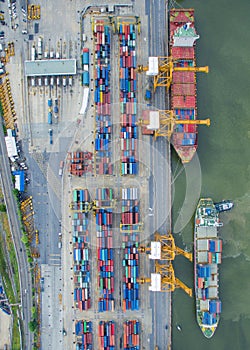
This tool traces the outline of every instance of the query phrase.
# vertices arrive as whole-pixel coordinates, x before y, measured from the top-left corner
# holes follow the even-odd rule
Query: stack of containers
[[[89,86],[89,50],[88,48],[84,48],[83,50],[82,57],[82,67],[83,71],[82,76],[82,85],[85,86]]]
[[[74,296],[75,306],[81,310],[87,310],[91,307],[90,288],[90,275],[89,252],[89,243],[88,220],[88,213],[85,208],[88,208],[89,200],[89,193],[87,189],[75,189],[73,192],[73,202],[72,207],[74,211],[73,215],[72,224],[73,257],[74,261]]]
[[[218,239],[214,240],[209,240],[209,246],[208,257],[208,261],[209,263],[213,263],[217,264],[221,263],[222,249],[222,240]]]
[[[139,322],[135,320],[130,320],[123,323],[123,350],[140,350],[139,339]]]
[[[104,24],[104,21],[96,20],[94,27],[95,49],[95,67],[94,71],[95,83],[95,94],[94,98],[96,110],[95,123],[96,123],[95,138],[96,164],[96,170],[97,174],[113,174],[113,167],[111,159],[111,144],[112,125],[111,110],[110,79],[110,38],[111,38],[109,26]]]
[[[87,172],[92,172],[92,158],[93,154],[91,152],[83,151],[79,151],[77,152],[69,152],[68,154],[69,166],[69,170],[70,174],[81,177],[83,175]]]
[[[100,296],[98,304],[98,312],[109,311],[114,311],[114,299],[113,295],[114,291],[114,272],[113,243],[112,220],[112,213],[111,202],[113,198],[113,193],[112,189],[108,188],[96,188],[96,207],[100,208],[96,210],[96,220],[97,242],[98,271],[98,284],[100,292]]]
[[[139,220],[139,213],[138,188],[126,188],[122,190],[122,207],[121,230],[122,236],[123,260],[123,310],[139,310],[139,286],[137,279],[139,276],[139,256],[138,252],[139,242],[139,233],[140,229]]]
[[[109,322],[100,321],[98,329],[99,343],[99,350],[115,350],[115,326],[114,321],[107,321]]]
[[[76,350],[92,350],[93,348],[93,341],[92,326],[92,322],[88,321],[84,321],[80,320],[82,321],[77,321],[75,325],[75,333],[77,337]]]
[[[121,122],[120,136],[121,140],[121,175],[134,174],[138,174],[137,150],[138,128],[136,124],[137,121],[136,116],[137,112],[136,83],[136,56],[135,45],[136,39],[135,24],[120,24],[119,29],[120,51],[120,100]]]

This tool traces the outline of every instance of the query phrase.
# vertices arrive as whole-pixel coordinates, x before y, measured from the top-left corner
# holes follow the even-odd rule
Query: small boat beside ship
[[[218,236],[218,228],[223,225],[219,219],[219,213],[214,204],[212,198],[201,198],[198,204],[195,215],[194,240],[194,266],[195,286],[196,308],[196,318],[202,332],[206,338],[211,338],[214,334],[220,320],[221,308],[221,302],[219,298],[219,264],[221,263],[222,245],[222,241]]]
[[[231,200],[223,200],[223,201],[216,203],[215,202],[215,207],[216,209],[219,213],[222,212],[230,210],[233,208],[234,204]]]

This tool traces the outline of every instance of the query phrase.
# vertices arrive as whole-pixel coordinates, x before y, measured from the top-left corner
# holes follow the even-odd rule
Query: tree
[[[29,325],[29,329],[32,333],[33,332],[36,330],[37,326],[37,320],[33,319],[33,320],[29,322],[28,327]]]
[[[25,235],[23,235],[21,239],[22,242],[26,245],[28,242],[28,237]]]
[[[1,203],[3,204],[0,204],[0,212],[6,212],[6,208],[5,204]]]

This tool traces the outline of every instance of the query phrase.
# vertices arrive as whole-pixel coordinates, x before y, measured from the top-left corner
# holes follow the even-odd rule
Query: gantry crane
[[[149,111],[149,115],[150,117],[148,121],[140,119],[137,124],[139,125],[143,125],[147,126],[147,128],[153,131],[154,131],[154,135],[155,139],[160,136],[164,136],[170,139],[174,131],[174,126],[178,124],[197,125],[205,125],[210,126],[210,119],[208,118],[204,120],[181,120],[177,119],[172,110],[160,110],[156,111]]]
[[[140,73],[145,71],[148,76],[153,76],[154,82],[153,81],[154,92],[158,86],[163,86],[169,89],[171,85],[173,78],[173,72],[178,71],[204,72],[207,73],[209,72],[209,66],[199,67],[192,66],[184,67],[180,67],[174,66],[175,62],[171,56],[169,57],[149,57],[149,66],[138,65],[137,71]]]
[[[171,263],[167,264],[161,264],[156,261],[155,264],[155,273],[152,273],[150,278],[148,277],[141,277],[137,279],[137,282],[141,284],[148,283],[152,283],[148,290],[159,292],[173,292],[176,288],[180,288],[184,290],[191,298],[192,296],[192,289],[188,287],[181,281],[177,278],[175,276],[174,270],[172,265]]]
[[[91,211],[92,211],[95,216],[96,210],[101,209],[110,209],[115,207],[116,205],[116,200],[114,199],[111,200],[109,200],[110,204],[107,204],[107,200],[95,200],[88,202],[81,202],[82,204],[82,208],[75,208],[75,202],[71,202],[70,207],[72,211],[79,212],[87,213]],[[101,203],[104,202],[104,204]]]
[[[169,261],[174,260],[176,255],[182,255],[192,262],[193,258],[193,257],[192,253],[186,251],[176,246],[174,240],[173,236],[169,231],[167,235],[160,235],[157,231],[154,236],[155,241],[151,241],[151,247],[140,246],[138,249],[140,253],[151,253],[149,256],[150,259],[159,260],[165,260]]]

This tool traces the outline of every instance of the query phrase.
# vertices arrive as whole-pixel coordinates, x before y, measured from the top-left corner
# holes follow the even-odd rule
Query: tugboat
[[[216,209],[219,213],[222,212],[230,210],[233,208],[234,204],[231,200],[223,200],[223,201],[216,203],[215,202],[215,207]]]

